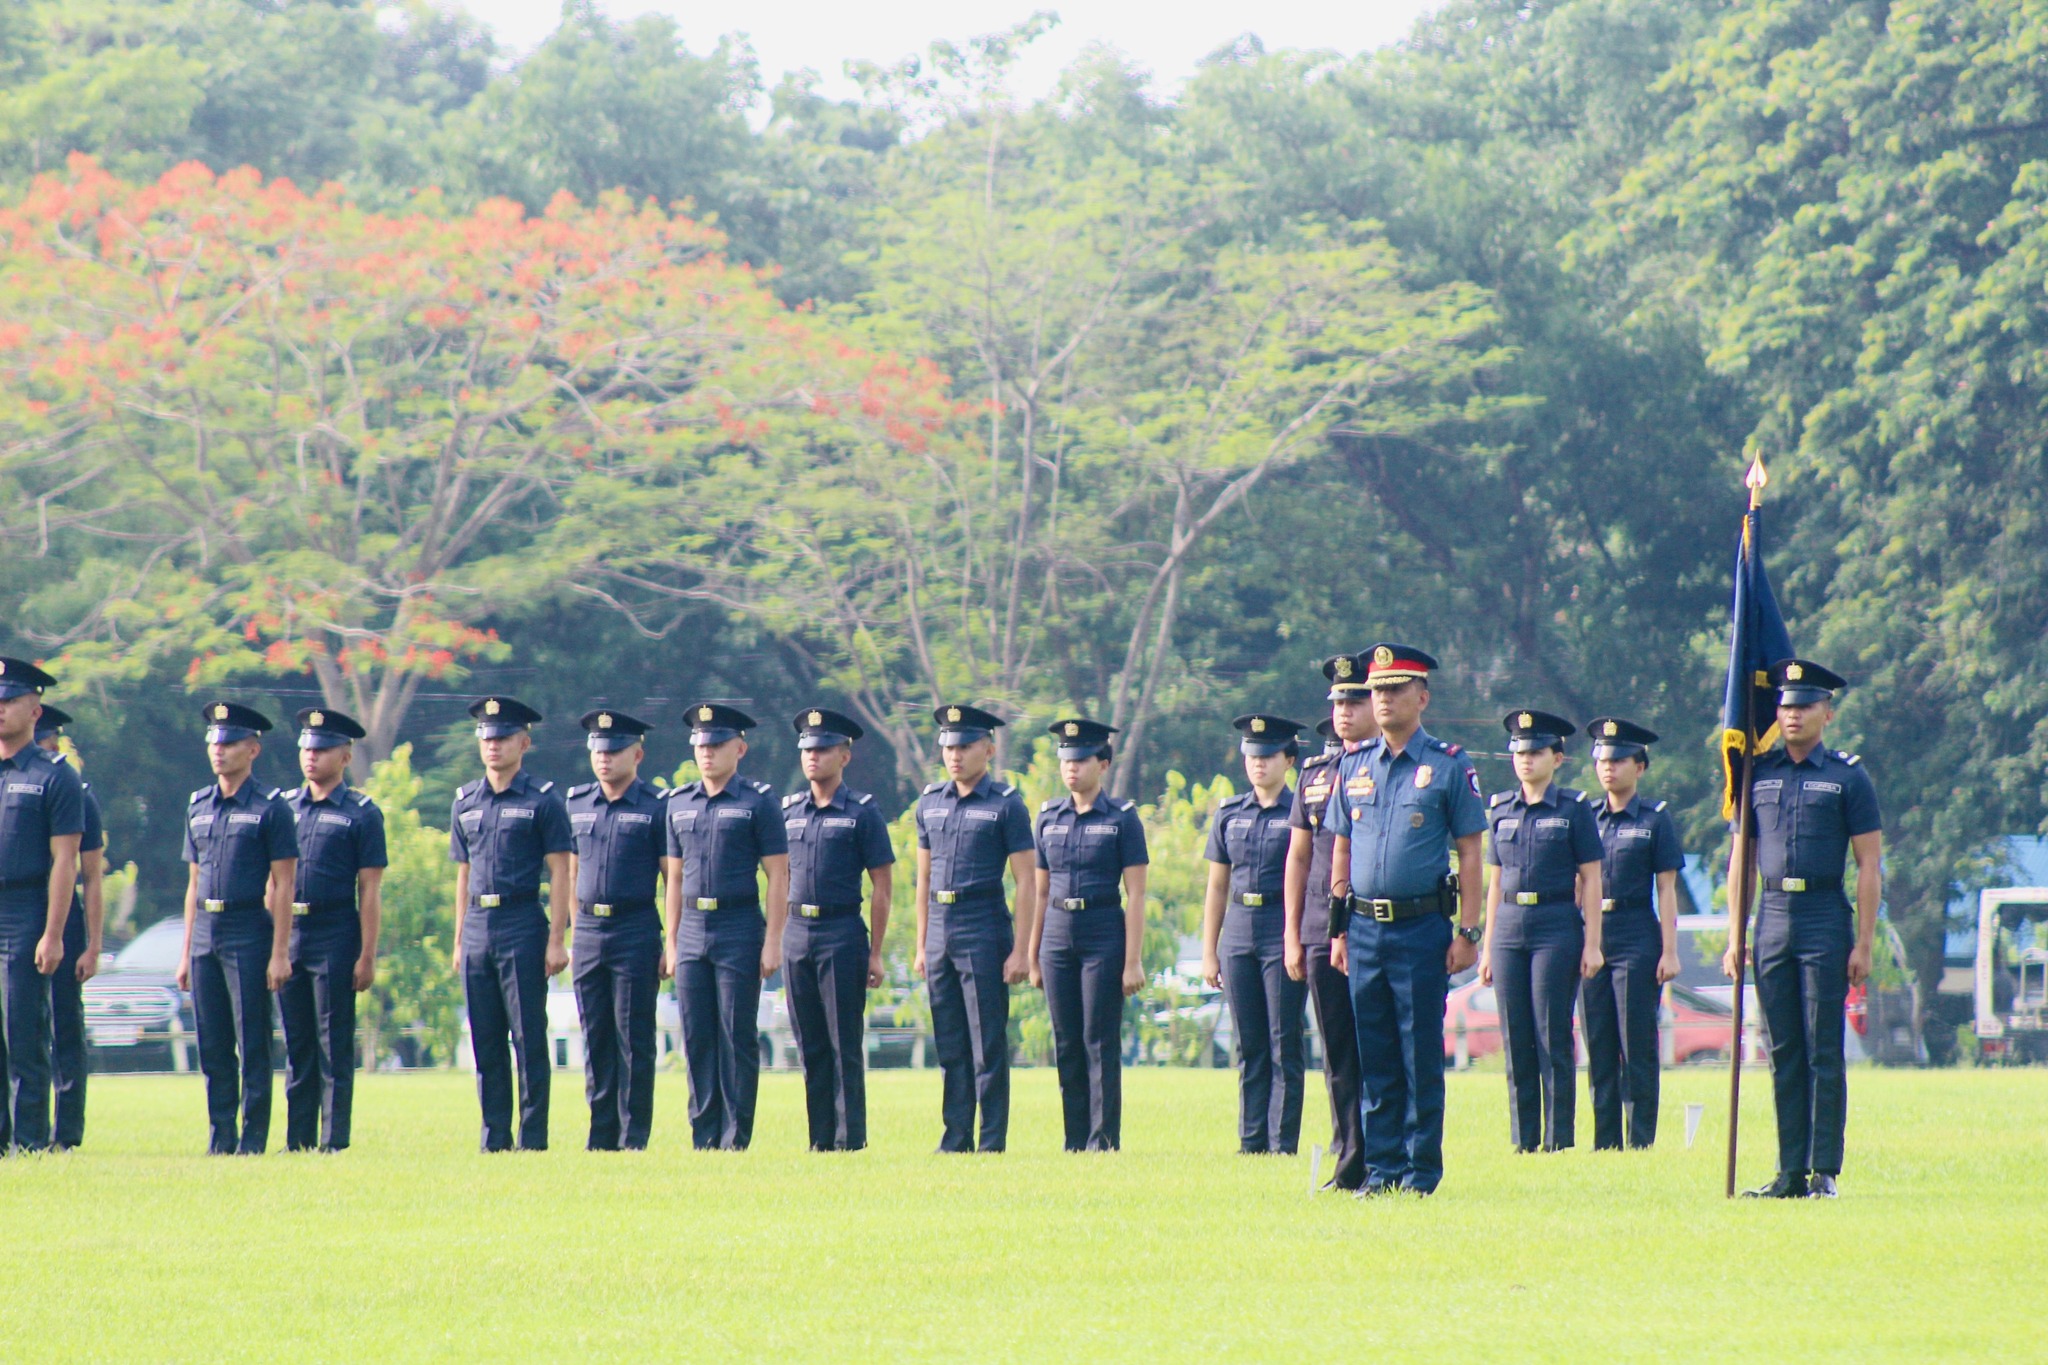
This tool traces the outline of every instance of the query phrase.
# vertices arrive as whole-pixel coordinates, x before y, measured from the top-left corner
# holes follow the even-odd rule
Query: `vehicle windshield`
[[[114,969],[121,971],[175,974],[183,946],[184,928],[181,918],[173,917],[149,926],[115,956]]]
[[[1670,987],[1674,1001],[1703,1013],[1725,1016],[1732,1016],[1732,1007],[1705,995],[1693,989],[1673,983]]]

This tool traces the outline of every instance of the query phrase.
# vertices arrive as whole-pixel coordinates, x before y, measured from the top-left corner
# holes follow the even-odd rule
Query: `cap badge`
[[[1264,718],[1254,717],[1251,722],[1251,729],[1253,733],[1263,733],[1267,727]]]
[[[610,729],[613,725],[613,719],[610,713],[601,712],[597,718],[598,729]]]
[[[823,725],[823,716],[820,711],[814,710],[808,714],[808,724],[813,727],[818,727]]]
[[[214,719],[218,721],[225,721],[229,715],[229,708],[224,704],[217,704],[213,709]]]
[[[490,715],[494,716],[499,714],[501,710],[501,703],[495,698],[491,698],[486,701],[484,709],[486,715]]]
[[[1353,661],[1347,657],[1340,656],[1334,662],[1334,673],[1337,678],[1348,678],[1352,676],[1354,668]]]
[[[1617,722],[1611,720],[1605,723],[1604,730],[1604,734],[1609,737],[1614,737],[1618,735],[1618,726]]]
[[[946,720],[950,723],[958,723],[962,717],[961,709],[956,706],[947,708],[946,715]]]
[[[1534,725],[1534,719],[1532,713],[1524,712],[1518,716],[1518,727],[1525,730],[1533,729]]]
[[[1070,738],[1079,736],[1079,727],[1077,723],[1069,722],[1064,727],[1064,734]]]
[[[708,705],[698,708],[698,720],[703,723],[709,723],[713,718],[713,709]]]
[[[323,727],[325,723],[325,717],[323,712],[315,710],[308,714],[307,723],[308,727],[317,729]]]
[[[1788,664],[1785,670],[1785,677],[1787,681],[1799,681],[1803,679],[1804,671],[1803,666],[1797,663]]]

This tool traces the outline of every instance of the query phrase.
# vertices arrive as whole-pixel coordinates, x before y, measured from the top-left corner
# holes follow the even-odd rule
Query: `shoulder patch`
[[[1835,756],[1847,765],[1853,766],[1860,763],[1860,755],[1852,754],[1845,751],[1835,751]]]
[[[1493,794],[1488,800],[1489,807],[1499,806],[1513,799],[1514,792],[1510,791],[1501,791]]]
[[[1668,802],[1661,800],[1654,803],[1652,807],[1653,811],[1661,812],[1665,810]]]

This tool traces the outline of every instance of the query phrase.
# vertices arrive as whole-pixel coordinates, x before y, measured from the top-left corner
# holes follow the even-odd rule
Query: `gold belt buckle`
[[[808,919],[815,919],[820,917],[822,912],[821,907],[815,904],[801,904],[797,907],[799,916]]]
[[[485,894],[478,897],[478,906],[484,909],[499,908],[502,904],[502,896],[498,894]]]
[[[226,907],[226,901],[221,899],[205,899],[202,907],[209,913],[217,914],[225,912]]]
[[[1540,904],[1540,898],[1537,893],[1529,892],[1518,892],[1515,896],[1515,903],[1519,906],[1534,906]]]
[[[1804,878],[1784,878],[1781,882],[1782,891],[1797,893],[1807,891],[1807,884]]]
[[[958,893],[950,891],[939,891],[932,894],[937,903],[945,905],[955,904],[958,899]]]
[[[606,903],[593,903],[591,907],[592,912],[595,917],[604,918],[611,917],[613,913],[613,905]]]
[[[1250,893],[1241,897],[1241,903],[1247,907],[1262,908],[1265,902],[1265,898],[1262,893]]]
[[[719,908],[718,898],[700,897],[694,900],[694,908],[701,912],[713,912]]]
[[[1374,920],[1381,923],[1391,923],[1394,918],[1394,903],[1392,899],[1377,898],[1368,900],[1367,904]]]
[[[309,915],[313,908],[311,904],[306,902],[293,902],[290,907],[293,917],[301,917]]]
[[[1618,901],[1610,898],[1601,900],[1601,909],[1602,913],[1612,913],[1617,907]]]

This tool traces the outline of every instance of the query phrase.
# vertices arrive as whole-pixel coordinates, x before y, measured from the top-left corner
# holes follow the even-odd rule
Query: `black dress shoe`
[[[1353,1191],[1354,1198],[1361,1200],[1373,1199],[1393,1194],[1400,1188],[1393,1183],[1378,1182],[1367,1184]]]
[[[1780,1174],[1767,1185],[1744,1192],[1743,1198],[1770,1198],[1785,1199],[1806,1197],[1809,1192],[1807,1177],[1803,1172],[1788,1172]]]
[[[1839,1197],[1835,1177],[1831,1174],[1817,1173],[1810,1177],[1806,1194],[1808,1198],[1833,1199]]]

